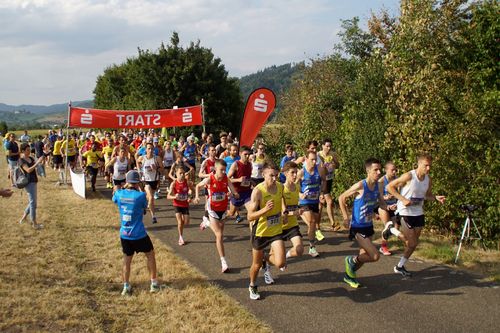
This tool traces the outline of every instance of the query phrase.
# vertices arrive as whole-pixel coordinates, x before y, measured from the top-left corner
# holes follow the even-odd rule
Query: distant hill
[[[67,117],[67,103],[49,105],[51,106],[29,105],[20,105],[16,106],[0,103],[0,121],[5,121],[9,128],[23,129],[44,128],[52,127],[55,125],[59,126],[63,125]],[[85,101],[80,101],[72,102],[72,106],[87,107],[93,107],[93,100],[87,100]]]
[[[28,112],[34,114],[45,114],[54,113],[67,112],[67,107],[68,107],[67,103],[55,104],[47,106],[37,105],[17,105],[17,106],[0,103],[0,111],[11,112],[21,111]],[[72,102],[73,106],[85,107],[89,107],[93,106],[93,100],[87,100],[83,101],[78,101]]]
[[[304,62],[293,64],[289,63],[282,65],[269,67],[250,75],[244,76],[239,79],[240,89],[245,102],[252,91],[260,87],[265,87],[273,90],[279,99],[280,95],[289,88],[292,82],[293,78],[299,75],[304,67]]]

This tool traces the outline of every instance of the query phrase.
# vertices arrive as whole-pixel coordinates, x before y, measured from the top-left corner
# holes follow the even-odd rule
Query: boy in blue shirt
[[[131,170],[126,175],[126,184],[124,188],[115,192],[113,196],[112,201],[119,207],[121,224],[120,231],[120,238],[124,257],[122,275],[124,286],[122,292],[123,296],[132,294],[132,289],[129,280],[130,276],[131,264],[134,253],[144,252],[147,258],[147,264],[151,279],[150,292],[154,293],[159,291],[160,287],[157,280],[157,273],[154,249],[153,245],[145,229],[143,222],[143,216],[148,205],[146,194],[140,190],[140,174],[135,170]]]

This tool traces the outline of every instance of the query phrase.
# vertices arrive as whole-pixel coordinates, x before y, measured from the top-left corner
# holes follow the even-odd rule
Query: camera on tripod
[[[462,204],[458,207],[463,211],[468,212],[470,213],[478,209],[479,207],[475,205],[469,204]]]

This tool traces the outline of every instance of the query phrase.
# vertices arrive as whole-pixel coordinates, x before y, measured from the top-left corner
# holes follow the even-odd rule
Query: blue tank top
[[[376,207],[378,200],[379,193],[378,186],[378,182],[376,182],[373,190],[370,190],[367,183],[365,178],[363,181],[363,196],[359,198],[355,198],[353,205],[352,213],[351,226],[357,228],[369,227],[373,225],[374,208]]]
[[[195,162],[196,158],[196,145],[194,144],[192,145],[187,145],[185,150],[184,151],[184,156],[190,164],[194,164],[192,163]]]
[[[300,193],[308,192],[308,193],[305,199],[299,199],[299,205],[303,205],[318,204],[319,202],[319,198],[321,187],[321,178],[318,169],[317,165],[316,165],[312,174],[307,171],[305,167],[303,168],[304,172],[303,178],[301,184]]]
[[[387,191],[387,186],[389,182],[386,176],[385,175],[383,179],[384,181],[383,196],[391,194]],[[385,201],[387,205],[392,205],[397,203],[397,199],[395,198],[391,198],[393,199],[387,200]]]
[[[282,159],[280,163],[280,168],[282,169],[287,162],[295,160],[294,159],[294,157],[288,157],[286,154]],[[286,181],[286,177],[284,173],[280,172],[279,177],[279,181],[284,184]]]

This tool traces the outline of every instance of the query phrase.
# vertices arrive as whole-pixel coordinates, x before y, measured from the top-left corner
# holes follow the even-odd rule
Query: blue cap
[[[140,176],[139,172],[135,170],[130,170],[132,171],[127,172],[126,177],[126,183],[134,184],[140,182]]]

